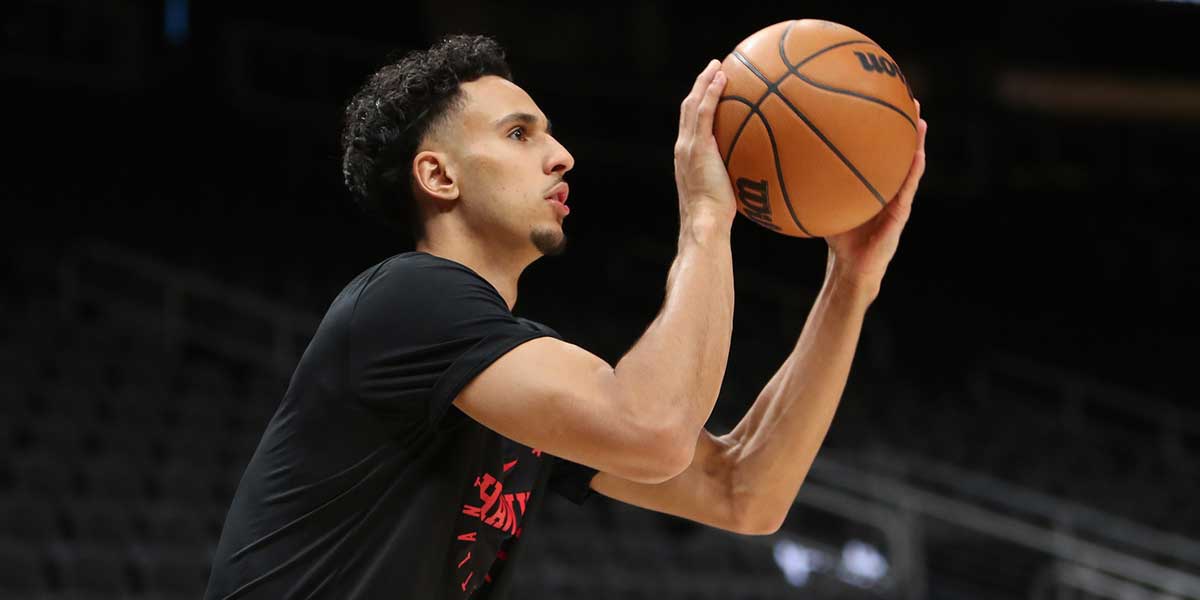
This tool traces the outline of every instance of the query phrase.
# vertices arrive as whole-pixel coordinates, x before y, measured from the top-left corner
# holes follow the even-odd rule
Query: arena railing
[[[92,240],[80,244],[63,255],[57,268],[63,306],[69,308],[85,301],[101,301],[118,316],[141,328],[156,327],[161,331],[167,348],[177,348],[184,344],[193,344],[289,376],[319,323],[316,316],[196,273],[190,272],[104,241]]]
[[[895,556],[906,556],[909,572],[904,575],[906,591],[917,589],[917,582],[924,581],[923,532],[928,523],[935,522],[963,531],[1027,548],[1058,561],[1082,567],[1136,587],[1185,598],[1200,598],[1200,577],[1195,572],[1163,564],[1099,541],[1089,540],[1056,525],[1022,515],[1009,514],[972,502],[920,487],[891,476],[868,472],[823,452],[814,463],[796,503],[839,512],[848,518],[858,514],[875,514],[874,523],[886,518],[895,525],[886,530]],[[914,600],[922,595],[906,595]]]

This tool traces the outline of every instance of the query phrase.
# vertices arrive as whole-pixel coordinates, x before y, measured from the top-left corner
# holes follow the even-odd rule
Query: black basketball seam
[[[768,94],[773,94],[783,101],[787,104],[787,108],[791,108],[793,113],[799,116],[800,120],[804,121],[804,125],[808,125],[812,133],[816,133],[818,138],[833,152],[850,171],[860,181],[866,186],[866,191],[870,192],[880,204],[885,206],[888,204],[879,193],[863,175],[845,155],[841,153],[837,146],[819,130],[816,125],[789,100],[787,100],[787,96],[780,94],[779,89],[760,71],[755,66],[750,64],[750,60],[745,58],[742,54],[734,50],[733,56],[743,63],[758,79],[762,79],[762,83],[767,84],[767,88]],[[780,182],[780,186],[785,189],[784,197],[787,198],[787,187]],[[786,75],[779,80],[787,79]],[[763,122],[767,122],[767,118],[763,118]],[[787,208],[791,208],[790,204]]]
[[[768,90],[752,108],[752,112],[747,117],[742,127],[748,123],[750,116],[757,114],[767,130],[772,147],[772,153],[775,163],[780,190],[789,213],[796,225],[808,236],[814,237],[800,222],[790,201],[790,196],[787,190],[786,182],[782,174],[782,169],[779,161],[778,150],[773,134],[773,130],[759,108],[764,99],[774,91],[773,86],[759,70],[748,61],[739,51],[735,50],[732,55],[768,85]],[[729,155],[731,158],[733,151],[733,145],[731,144]]]
[[[732,139],[726,156],[723,159],[723,163],[726,169],[728,169],[728,165],[734,149],[739,138],[751,117],[755,112],[756,105],[751,103],[748,99],[738,96],[722,96],[717,104],[729,100],[741,102],[750,107],[750,111],[739,126]]]
[[[787,34],[791,29],[790,25],[780,38],[780,51],[781,59],[788,68],[792,72],[818,56],[832,50],[843,46],[855,44],[866,44],[878,47],[878,45],[869,40],[852,40],[837,43],[821,49],[815,52],[794,65],[789,62],[785,52],[784,43]],[[787,77],[785,74],[781,81]]]
[[[854,96],[882,105],[898,113],[916,130],[917,126],[909,116],[897,107],[880,99],[848,90],[844,90],[823,84],[810,79],[799,72],[799,68],[819,55],[835,48],[851,44],[862,43],[879,46],[869,40],[848,41],[835,44],[820,50],[810,55],[795,65],[791,64],[786,54],[785,41],[796,21],[791,21],[780,38],[779,47],[780,56],[788,71],[777,83],[781,84],[790,75],[794,75],[803,81],[820,89],[836,93]]]
[[[778,92],[777,84],[772,90],[789,108],[809,126],[812,130],[843,162],[864,185],[883,207],[887,202],[874,187],[847,157],[797,108],[790,101],[786,96]],[[780,58],[789,70],[779,81],[784,81],[791,74],[803,78],[798,71],[799,66],[811,60],[820,54],[829,50],[854,43],[867,43],[879,47],[869,40],[850,41],[832,45],[813,54],[801,61],[795,66],[791,65],[786,55],[785,46],[787,37],[796,21],[792,21],[781,35],[779,44]]]
[[[845,45],[862,43],[878,46],[869,40],[853,40],[840,42],[819,50],[802,60],[794,66],[788,61],[784,48],[784,40],[797,21],[793,20],[788,25],[780,39],[780,48],[781,58],[789,70],[774,86],[769,84],[766,92],[761,96],[757,102],[751,105],[747,99],[731,96],[722,96],[720,101],[737,98],[747,103],[752,110],[746,116],[733,137],[727,154],[723,159],[724,166],[728,169],[728,164],[734,148],[750,118],[758,111],[756,110],[778,85],[793,73],[800,75],[796,69],[817,56],[831,50]],[[753,66],[735,49],[734,53],[745,64],[753,70]],[[760,79],[765,79],[759,74]]]
[[[799,72],[792,73],[806,83],[820,89],[833,93],[855,97],[881,105],[894,111],[905,119],[915,131],[917,127],[911,118],[899,108],[887,102],[877,98],[849,90],[845,90],[837,88],[811,80]]]
[[[809,127],[842,161],[863,184],[882,206],[886,206],[887,202],[846,156],[842,154],[838,148],[797,108],[782,94],[776,94],[794,113],[797,116],[803,120]]]
[[[782,169],[779,158],[779,154],[771,126],[770,127],[769,122],[761,112],[757,109],[753,112],[759,115],[760,119],[768,133],[769,140],[772,146],[772,154],[774,158],[778,180],[785,204],[796,225],[807,235],[811,238],[815,236],[805,228],[800,222],[791,203],[784,178],[782,174]]]
[[[730,145],[729,157],[731,157],[738,138],[752,116],[758,115],[766,128],[772,145],[772,154],[775,159],[777,175],[781,183],[781,189],[791,217],[797,226],[810,237],[815,237],[801,224],[792,207],[784,184],[778,157],[777,147],[774,140],[773,133],[764,115],[758,109],[758,105],[751,103],[749,99],[738,96],[727,96],[722,98],[722,101],[727,100],[741,102],[750,107],[751,111],[744,120]],[[728,157],[725,161],[725,166],[728,171]]]

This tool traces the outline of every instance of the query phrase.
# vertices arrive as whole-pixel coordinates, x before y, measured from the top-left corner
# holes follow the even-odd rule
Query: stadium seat
[[[158,432],[147,428],[142,428],[128,422],[114,422],[98,426],[93,430],[97,445],[97,455],[115,460],[132,462],[136,464],[142,464],[160,461],[162,456]]]
[[[211,429],[195,423],[185,423],[165,431],[160,439],[165,461],[172,463],[183,463],[192,465],[196,468],[211,469],[222,463],[225,455],[223,451],[230,444],[232,437],[230,431],[222,429]]]
[[[162,503],[147,506],[142,516],[145,526],[145,541],[154,544],[199,547],[217,541],[212,528],[213,509],[182,506],[172,503]]]
[[[22,543],[28,547],[34,547],[43,545],[59,537],[62,533],[53,503],[32,495],[18,493],[0,498],[0,540],[5,540]]]
[[[78,456],[89,450],[91,445],[90,434],[86,427],[88,420],[63,416],[54,415],[43,417],[33,422],[28,425],[30,438],[29,443],[32,449],[47,455],[53,454],[71,456]]]
[[[88,594],[95,596],[103,595],[111,597],[129,594],[132,588],[128,574],[128,560],[121,546],[61,544],[55,546],[50,553],[61,579],[65,597],[76,597]]]
[[[207,546],[196,546],[145,546],[135,552],[134,560],[147,596],[163,598],[200,598],[206,587],[210,569],[210,559]]]
[[[0,542],[0,597],[7,599],[26,598],[36,597],[49,591],[50,587],[40,553],[31,551],[29,547],[10,542]]]
[[[14,479],[17,489],[36,495],[52,498],[62,498],[74,495],[77,489],[75,477],[70,460],[72,456],[65,460],[57,458],[53,454],[37,452],[16,457],[12,462]]]
[[[149,462],[141,463],[133,460],[110,457],[100,457],[81,466],[83,477],[89,498],[118,501],[136,501],[145,499],[148,495],[146,483],[146,474],[150,469]]]
[[[222,480],[222,470],[206,463],[198,464],[185,461],[173,461],[168,463],[156,473],[158,496],[163,500],[176,502],[183,505],[207,507],[212,506],[216,499],[216,491]]]
[[[141,503],[128,501],[94,501],[80,500],[67,504],[64,509],[75,539],[84,544],[103,544],[122,546],[132,543],[139,538],[137,522],[140,513],[143,509]]]

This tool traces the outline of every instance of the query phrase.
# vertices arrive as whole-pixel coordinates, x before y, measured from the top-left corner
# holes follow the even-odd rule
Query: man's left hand
[[[925,140],[927,128],[927,122],[919,117],[921,105],[917,101],[918,121],[918,135],[917,148],[907,177],[894,198],[875,217],[850,231],[825,237],[830,250],[830,270],[838,276],[850,278],[855,285],[871,290],[872,299],[877,293],[887,266],[897,250],[901,233],[910,215],[914,197],[925,168]]]

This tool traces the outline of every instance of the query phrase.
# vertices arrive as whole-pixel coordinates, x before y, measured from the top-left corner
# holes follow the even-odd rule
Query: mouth
[[[544,198],[550,202],[565,215],[569,214],[570,210],[566,205],[569,194],[569,185],[565,182],[560,182],[551,189],[549,194]]]

